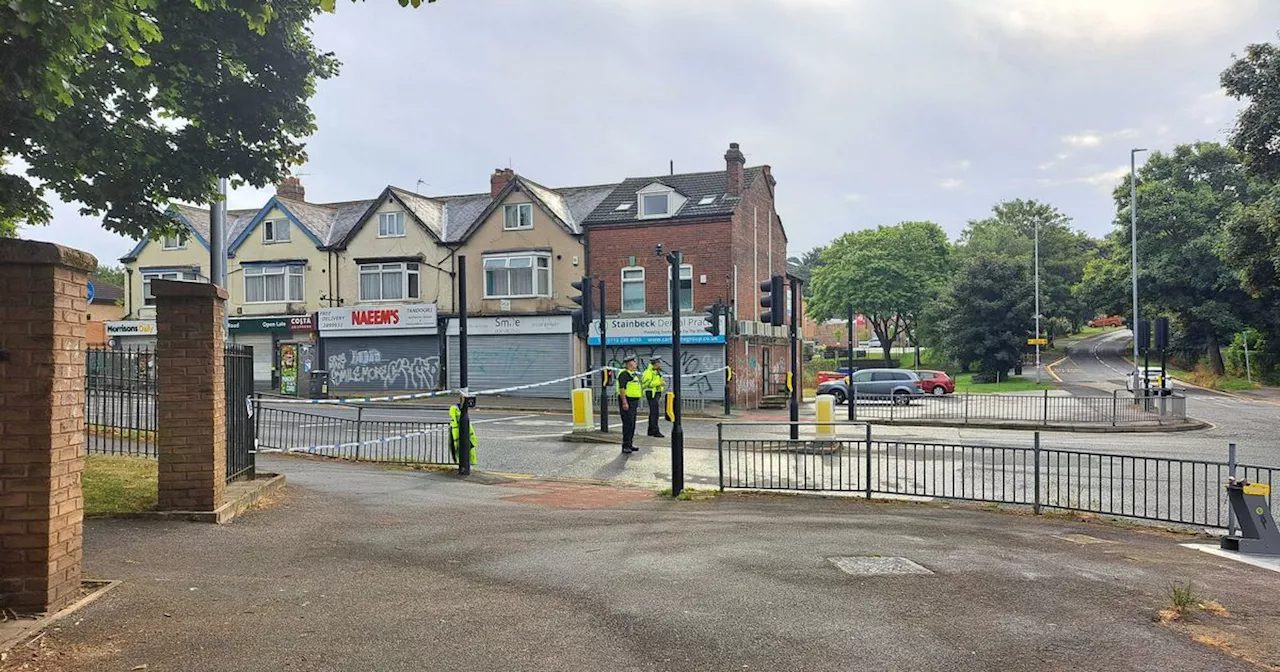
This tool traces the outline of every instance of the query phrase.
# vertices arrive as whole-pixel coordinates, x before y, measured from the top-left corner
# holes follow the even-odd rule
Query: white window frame
[[[689,304],[688,308],[681,306],[681,312],[692,312],[694,303],[693,297],[695,281],[694,283],[693,265],[689,264],[681,264],[680,269],[681,281],[685,281],[686,269],[688,274],[688,280],[690,285],[689,296]],[[668,310],[671,310],[670,300],[671,278],[670,266],[667,266],[668,283],[667,294]]]
[[[516,253],[496,255],[483,255],[482,260],[482,277],[484,299],[505,299],[550,298],[553,294],[553,278],[551,258],[551,254],[544,252],[534,253]],[[515,294],[510,292],[510,282],[508,278],[508,293],[491,293],[491,288],[489,280],[489,273],[492,268],[489,262],[505,261],[504,268],[511,268],[509,264],[513,260],[528,260],[532,275],[533,294]],[[539,281],[540,271],[545,269],[545,286],[539,287]],[[515,268],[527,268],[524,266],[519,266]]]
[[[291,222],[286,218],[282,219],[268,220],[263,220],[263,242],[269,244],[291,242]],[[283,236],[279,235],[283,232]]]
[[[142,272],[142,293],[145,306],[155,306],[155,297],[151,294],[150,287],[150,281],[154,279],[165,279],[197,282],[200,279],[198,269],[191,269],[187,270],[181,270],[157,272]]]
[[[669,191],[665,192],[658,192],[642,193],[638,194],[638,213],[641,218],[659,218],[670,217],[672,210],[673,194]],[[662,212],[649,212],[645,207],[645,200],[652,197],[661,197],[665,199],[666,207]]]
[[[357,278],[357,291],[360,303],[395,302],[401,302],[409,300],[420,300],[422,291],[421,284],[421,267],[419,262],[373,262],[358,265]],[[401,297],[383,297],[383,276],[391,273],[398,274],[400,278]],[[365,285],[363,276],[376,274],[379,278],[377,297],[366,296],[364,291]],[[411,278],[417,281],[411,282]]]
[[[162,239],[162,249],[167,251],[170,250],[181,250],[186,249],[186,241],[187,235],[180,233],[173,236],[167,236]]]
[[[644,314],[646,306],[645,268],[640,266],[630,266],[621,268],[620,275],[620,305],[622,313]],[[626,290],[628,285],[637,283],[640,285],[640,305],[638,310],[628,309],[627,304]],[[627,278],[628,272],[635,272],[639,272],[637,277]]]
[[[507,231],[524,230],[529,230],[533,229],[533,203],[504,204],[503,210],[504,216],[503,229]],[[511,224],[513,218],[512,213],[515,213],[515,226]],[[527,215],[527,223],[525,220]]]
[[[298,264],[254,264],[242,266],[244,300],[245,304],[262,304],[305,303],[305,266]],[[283,299],[267,299],[267,276],[281,276],[283,289]],[[263,300],[249,300],[250,292],[249,287],[251,279],[261,279]],[[298,281],[296,294],[292,292],[295,277]]]
[[[396,238],[405,236],[405,214],[402,210],[395,212],[391,212],[379,213],[378,222],[378,238]]]

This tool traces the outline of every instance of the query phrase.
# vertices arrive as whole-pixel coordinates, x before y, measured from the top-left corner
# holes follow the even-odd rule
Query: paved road
[[[222,527],[158,521],[90,520],[86,527],[85,563],[88,574],[125,582],[44,638],[44,670],[378,670],[935,670],[1250,670],[1251,666],[1152,619],[1168,603],[1170,583],[1191,581],[1200,597],[1220,600],[1232,613],[1232,619],[1205,618],[1232,647],[1252,646],[1251,656],[1272,655],[1276,638],[1271,599],[1280,589],[1279,575],[1180,547],[1185,539],[1054,519],[1036,519],[971,509],[827,499],[736,496],[688,503],[654,499],[644,492],[522,480],[483,485],[434,474],[274,457],[264,466],[287,473],[290,485],[283,500]],[[828,558],[858,555],[868,564],[904,557],[934,574],[873,576],[845,574]],[[17,669],[30,659],[16,655],[0,670]]]
[[[1189,388],[1186,392],[1187,415],[1213,423],[1214,429],[1196,434],[1220,443],[1233,441],[1269,456],[1275,456],[1271,463],[1280,464],[1280,403],[1266,399],[1254,399],[1239,395]],[[1065,346],[1066,359],[1052,368],[1067,390],[1082,394],[1125,389],[1125,379],[1130,366],[1125,359],[1127,345],[1131,340],[1131,331],[1118,329]]]

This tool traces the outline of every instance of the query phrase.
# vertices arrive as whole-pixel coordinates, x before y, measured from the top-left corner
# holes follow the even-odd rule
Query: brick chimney
[[[305,201],[305,189],[298,177],[290,176],[284,179],[277,187],[276,194],[280,197],[301,201]]]
[[[737,197],[742,195],[745,158],[739,148],[739,144],[731,141],[729,148],[724,157],[726,162],[727,180],[726,195]]]
[[[495,170],[491,178],[491,198],[496,199],[500,193],[504,190],[514,177],[514,172],[511,168],[504,169],[500,168]]]

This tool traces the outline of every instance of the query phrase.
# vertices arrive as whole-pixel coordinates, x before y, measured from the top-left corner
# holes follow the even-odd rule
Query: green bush
[[[1260,332],[1254,329],[1249,329],[1242,333],[1236,333],[1224,356],[1225,369],[1228,375],[1243,378],[1251,368],[1254,381],[1274,381],[1277,377],[1276,356],[1269,348],[1268,339]],[[1248,340],[1249,366],[1246,368],[1245,349],[1245,340],[1246,336]]]

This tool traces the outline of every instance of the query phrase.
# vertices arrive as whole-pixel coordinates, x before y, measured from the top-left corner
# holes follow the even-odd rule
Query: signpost
[[[1044,346],[1048,344],[1048,338],[1031,338],[1027,340],[1027,345]]]
[[[89,281],[87,284],[87,303],[91,305],[95,297],[95,287],[93,282]]]

